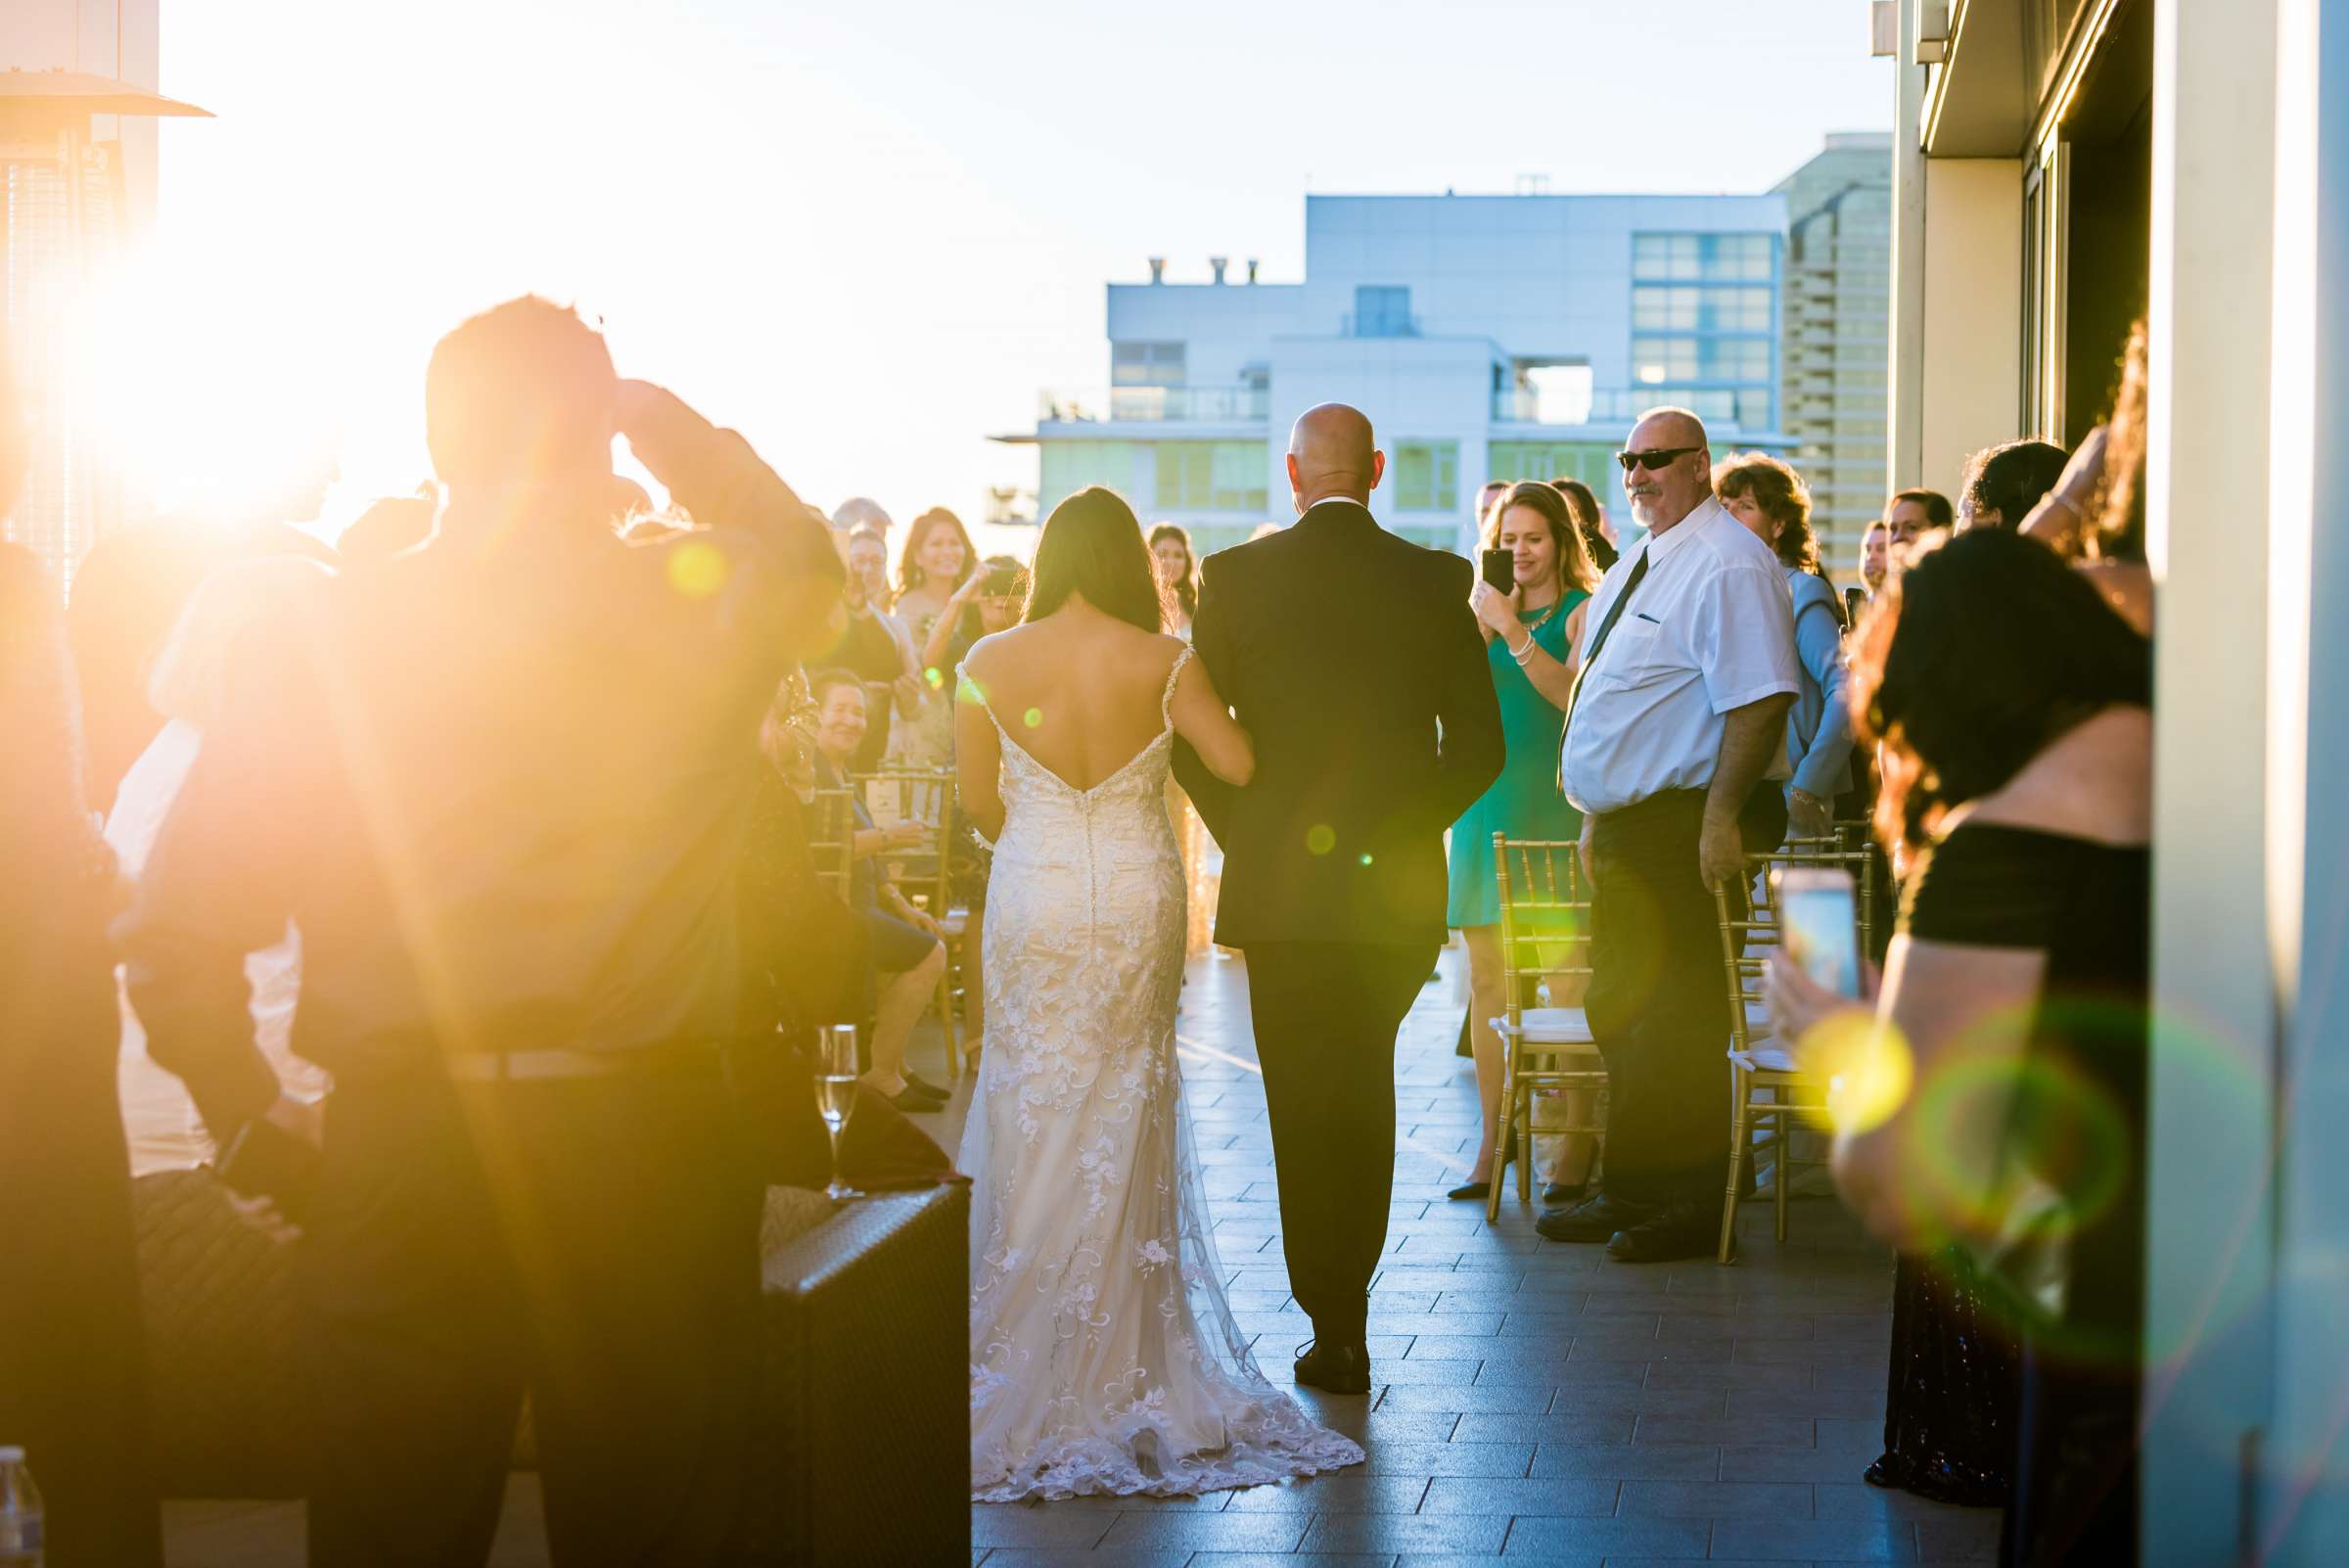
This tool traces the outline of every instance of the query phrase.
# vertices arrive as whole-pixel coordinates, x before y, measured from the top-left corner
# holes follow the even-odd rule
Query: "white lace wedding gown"
[[[1172,747],[1171,699],[1187,648],[1169,672],[1160,735],[1108,779],[1080,792],[1034,761],[997,718],[1006,822],[993,855],[984,930],[988,1043],[958,1163],[973,1178],[970,1320],[973,1499],[987,1502],[1095,1494],[1181,1495],[1259,1484],[1362,1462],[1359,1445],[1318,1425],[1259,1371],[1225,1301],[1174,1053],[1174,1021],[1185,957],[1185,882],[1165,801]]]

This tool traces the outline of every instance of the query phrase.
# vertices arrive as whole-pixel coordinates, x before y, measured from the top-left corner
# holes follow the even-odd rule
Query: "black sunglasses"
[[[1637,451],[1622,451],[1615,454],[1619,465],[1627,475],[1636,467],[1652,472],[1663,469],[1681,457],[1704,449],[1701,445],[1674,448],[1654,448]]]

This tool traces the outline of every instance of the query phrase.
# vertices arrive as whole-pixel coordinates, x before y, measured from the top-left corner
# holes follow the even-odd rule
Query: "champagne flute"
[[[838,1025],[818,1031],[815,1087],[817,1108],[827,1130],[831,1148],[831,1178],[825,1194],[836,1203],[864,1196],[842,1178],[840,1164],[841,1139],[854,1106],[859,1080],[858,1069],[857,1033],[854,1025]]]

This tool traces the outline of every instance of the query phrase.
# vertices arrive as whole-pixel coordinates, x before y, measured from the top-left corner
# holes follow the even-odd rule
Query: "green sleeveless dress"
[[[1518,839],[1573,840],[1580,836],[1583,815],[1562,798],[1557,777],[1565,714],[1541,694],[1498,637],[1487,649],[1502,721],[1507,756],[1500,775],[1452,827],[1450,843],[1448,925],[1460,930],[1498,923],[1498,889],[1492,840],[1497,831]],[[1531,631],[1538,645],[1554,659],[1565,660],[1567,620],[1589,594],[1580,588],[1566,591],[1557,611]]]

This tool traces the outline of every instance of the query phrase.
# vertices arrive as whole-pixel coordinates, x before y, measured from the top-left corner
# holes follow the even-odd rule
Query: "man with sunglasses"
[[[1721,883],[1742,897],[1745,851],[1774,847],[1785,829],[1783,796],[1764,779],[1785,775],[1784,716],[1800,685],[1790,595],[1775,555],[1715,500],[1705,429],[1692,412],[1660,407],[1641,418],[1618,457],[1629,505],[1646,536],[1626,548],[1590,604],[1562,746],[1560,787],[1585,815],[1582,851],[1593,880],[1592,969],[1586,1013],[1610,1078],[1603,1191],[1537,1222],[1550,1240],[1603,1242],[1624,1262],[1663,1262],[1712,1251],[1727,1172],[1729,1023],[1712,888]]]

